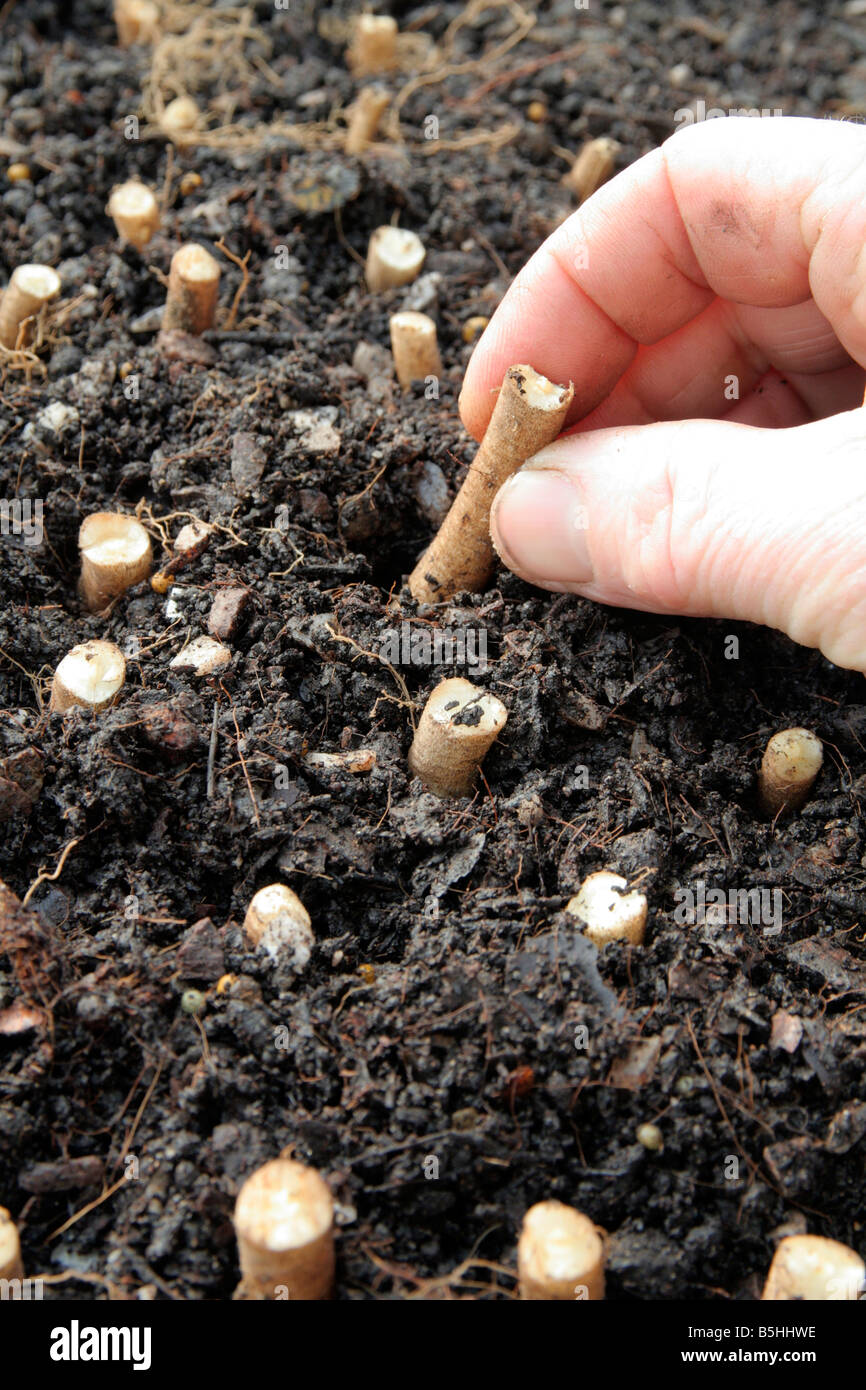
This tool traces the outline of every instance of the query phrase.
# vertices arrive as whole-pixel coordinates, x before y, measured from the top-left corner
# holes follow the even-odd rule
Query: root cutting
[[[573,386],[556,386],[526,364],[508,369],[487,431],[460,490],[435,539],[408,579],[410,591],[418,602],[435,603],[449,599],[458,591],[483,592],[494,569],[494,552],[489,530],[490,510],[498,489],[525,461],[556,438],[563,427],[573,396]]]

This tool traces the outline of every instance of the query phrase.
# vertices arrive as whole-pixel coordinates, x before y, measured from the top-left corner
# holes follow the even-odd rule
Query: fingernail
[[[536,466],[520,470],[501,489],[495,501],[491,519],[491,528],[495,547],[506,564],[527,579],[542,582],[585,584],[593,580],[593,571],[587,540],[587,514],[579,488],[561,472]]]

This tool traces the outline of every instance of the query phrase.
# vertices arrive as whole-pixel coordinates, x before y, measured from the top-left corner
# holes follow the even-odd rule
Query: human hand
[[[556,382],[574,381],[573,430],[529,461],[497,494],[490,522],[494,544],[508,568],[543,588],[651,612],[745,619],[775,627],[844,667],[866,670],[866,410],[861,410],[866,360],[866,129],[850,123],[802,118],[722,118],[686,128],[605,185],[546,241],[513,282],[470,361],[460,403],[465,425],[479,439],[490,418],[494,389],[512,363],[527,362]]]

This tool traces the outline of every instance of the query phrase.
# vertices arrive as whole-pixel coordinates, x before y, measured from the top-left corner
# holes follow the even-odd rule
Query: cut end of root
[[[397,44],[398,26],[394,17],[366,14],[362,14],[356,20],[351,47],[346,55],[350,68],[358,75],[387,71],[397,64]]]
[[[527,403],[532,409],[552,413],[561,411],[570,404],[573,394],[572,385],[564,386],[554,383],[530,366],[521,364],[510,369],[508,375],[513,377],[521,393],[525,398]]]
[[[61,661],[54,675],[50,709],[62,713],[75,706],[97,710],[105,708],[113,702],[123,685],[125,677],[125,660],[119,648],[110,641],[92,640],[75,647]]]
[[[591,874],[585,879],[578,893],[568,903],[565,910],[583,925],[584,934],[600,947],[611,941],[623,940],[638,946],[643,941],[647,917],[647,898],[635,890],[629,892],[627,879],[610,871],[603,870]]]
[[[119,234],[138,249],[142,249],[152,238],[160,222],[159,208],[155,194],[144,184],[136,180],[131,180],[113,189],[106,211],[114,222]]]
[[[347,154],[361,154],[375,137],[382,116],[390,101],[388,90],[378,86],[369,86],[362,89],[350,112],[350,119],[345,141],[345,149]]]
[[[171,268],[186,282],[201,285],[217,282],[220,277],[220,268],[217,262],[204,247],[196,243],[188,243],[180,248],[174,255]]]
[[[115,0],[114,17],[118,32],[118,38],[121,46],[128,46],[135,43],[153,41],[157,36],[159,21],[159,8],[152,0]]]
[[[81,584],[83,596],[89,609],[95,613],[104,609],[112,599],[150,576],[152,561],[152,547],[147,531],[135,518],[121,513],[95,513],[85,519],[78,533],[82,567]]]
[[[272,884],[258,891],[251,901],[242,927],[251,946],[263,948],[274,960],[279,959],[302,971],[308,964],[315,941],[309,914],[296,894],[284,884]]]
[[[393,17],[368,14],[363,14],[357,18],[357,33],[369,38],[386,38],[390,36],[396,37],[397,31],[397,22]]]
[[[180,247],[171,260],[167,298],[162,323],[162,335],[177,331],[197,336],[213,327],[215,316],[221,268],[214,257],[201,245],[191,242]]]
[[[371,234],[366,264],[366,279],[369,290],[375,293],[410,283],[417,277],[423,265],[426,253],[421,239],[412,231],[387,225],[378,228]]]
[[[391,316],[389,323],[392,333],[407,334],[428,339],[436,336],[436,326],[434,320],[424,313],[409,310],[399,312]]]
[[[265,1164],[245,1182],[238,1197],[235,1210],[235,1225],[239,1236],[260,1249],[274,1253],[296,1251],[319,1240],[329,1232],[333,1225],[333,1203],[330,1191],[317,1171],[292,1160],[280,1159]]]
[[[499,699],[462,678],[454,677],[438,684],[425,705],[409,755],[410,770],[435,794],[442,797],[471,795],[480,764],[488,750],[507,722],[508,710]]]
[[[21,1261],[18,1231],[8,1211],[0,1206],[0,1279],[10,1280],[23,1278],[23,1269]]]
[[[796,1235],[783,1239],[776,1250],[762,1295],[762,1301],[857,1301],[866,1290],[866,1265],[857,1253],[839,1241],[812,1235]]]
[[[37,315],[47,302],[60,294],[61,282],[58,273],[50,266],[34,263],[29,263],[15,267],[7,286],[0,299],[0,345],[12,350],[20,344],[22,331],[26,335],[25,321]]]
[[[277,1159],[262,1166],[244,1184],[237,1198],[234,1217],[242,1275],[242,1297],[299,1301],[325,1300],[333,1296],[335,1259],[333,1231],[334,1217],[333,1198],[319,1172],[291,1159]]]
[[[188,134],[196,129],[199,123],[200,114],[198,105],[192,97],[186,96],[179,96],[171,101],[165,108],[160,119],[160,126],[163,132],[170,136]]]
[[[588,141],[578,154],[570,170],[563,178],[563,183],[576,194],[581,203],[591,196],[612,174],[621,148],[620,143],[610,137],[600,137]]]
[[[426,707],[432,720],[448,731],[449,738],[458,743],[477,744],[482,738],[491,741],[502,731],[507,721],[507,709],[498,698],[480,689],[464,678],[453,678],[443,682],[434,690]]]
[[[81,527],[79,535],[79,547],[82,553],[94,563],[102,565],[122,565],[129,568],[139,567],[144,559],[150,555],[151,545],[147,531],[135,518],[119,513],[96,513],[86,518]]]
[[[11,280],[16,289],[33,299],[45,303],[59,294],[61,287],[61,280],[56,270],[46,265],[31,263],[18,266],[13,273]]]
[[[766,814],[772,817],[781,812],[798,809],[806,800],[823,764],[823,746],[820,739],[808,729],[797,727],[777,732],[769,741],[763,757],[759,777],[759,799]]]
[[[398,381],[405,389],[415,381],[442,375],[442,365],[438,347],[436,323],[428,315],[414,311],[403,311],[391,316],[389,323],[392,351]]]
[[[590,1219],[570,1206],[554,1200],[537,1203],[525,1214],[518,1246],[518,1268],[521,1298],[531,1300],[599,1300],[604,1298],[604,1249],[602,1240]]]

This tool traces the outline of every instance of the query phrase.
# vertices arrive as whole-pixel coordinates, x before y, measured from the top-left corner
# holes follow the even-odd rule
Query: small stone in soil
[[[195,979],[210,982],[219,980],[225,972],[225,959],[221,936],[210,918],[204,918],[188,930],[185,934],[177,955],[179,973],[182,980]]]
[[[231,465],[231,474],[234,491],[239,496],[248,496],[256,489],[263,476],[267,461],[267,455],[255,435],[247,432],[240,432],[235,437],[232,444]]]
[[[240,630],[249,608],[251,597],[249,589],[235,587],[218,591],[214,599],[208,619],[208,630],[212,636],[222,641],[231,640]]]

